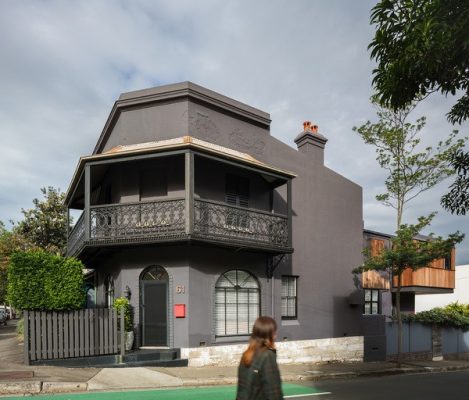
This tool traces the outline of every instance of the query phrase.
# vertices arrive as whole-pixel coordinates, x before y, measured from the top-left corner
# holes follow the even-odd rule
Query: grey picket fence
[[[32,361],[85,357],[116,354],[121,350],[118,328],[118,315],[115,309],[103,308],[105,309],[87,309],[72,311],[24,311],[24,360],[27,365]]]

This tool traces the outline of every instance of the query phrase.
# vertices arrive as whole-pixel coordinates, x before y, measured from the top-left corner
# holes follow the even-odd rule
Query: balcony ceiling
[[[119,145],[103,153],[82,157],[80,159],[69,187],[67,191],[65,201],[68,202],[74,188],[77,184],[85,164],[88,162],[123,158],[140,155],[163,152],[172,150],[189,149],[196,150],[243,164],[252,166],[261,170],[283,176],[289,180],[297,176],[292,172],[278,168],[260,161],[248,154],[189,136],[184,136],[177,138],[130,145]]]

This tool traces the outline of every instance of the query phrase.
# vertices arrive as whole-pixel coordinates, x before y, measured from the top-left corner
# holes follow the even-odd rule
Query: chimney
[[[299,151],[309,155],[310,158],[322,165],[324,164],[324,150],[327,139],[322,135],[318,131],[318,126],[313,124],[309,121],[305,121],[303,124],[303,130],[294,140],[297,145]]]

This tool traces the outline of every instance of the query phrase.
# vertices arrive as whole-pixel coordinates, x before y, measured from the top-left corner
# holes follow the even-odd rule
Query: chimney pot
[[[304,123],[303,121],[303,126],[304,132],[318,133],[318,125],[311,125],[313,124],[309,121],[305,121]]]

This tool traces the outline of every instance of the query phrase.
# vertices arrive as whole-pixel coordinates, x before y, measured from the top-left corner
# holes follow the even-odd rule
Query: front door
[[[167,333],[167,310],[168,288],[167,281],[149,280],[144,280],[142,283],[142,304],[143,346],[168,346]]]

